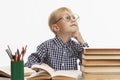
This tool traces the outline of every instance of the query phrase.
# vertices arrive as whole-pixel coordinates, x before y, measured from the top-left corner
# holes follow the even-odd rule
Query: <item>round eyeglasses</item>
[[[80,17],[76,14],[71,15],[71,16],[67,14],[64,15],[56,21],[56,23],[60,21],[62,19],[67,22],[69,22],[72,18],[72,20],[77,21],[79,18]]]

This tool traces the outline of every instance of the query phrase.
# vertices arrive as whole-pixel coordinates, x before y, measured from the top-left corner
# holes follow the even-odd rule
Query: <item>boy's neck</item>
[[[71,39],[71,36],[65,35],[56,35],[64,42],[62,43],[66,43],[70,41],[69,40]]]

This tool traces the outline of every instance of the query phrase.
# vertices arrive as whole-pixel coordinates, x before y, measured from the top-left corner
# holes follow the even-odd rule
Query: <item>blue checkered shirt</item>
[[[30,67],[34,64],[38,64],[45,63],[52,67],[53,69],[60,70],[75,70],[79,69],[77,67],[77,59],[81,59],[83,50],[83,46],[84,47],[86,46],[81,45],[78,43],[72,40],[71,40],[67,43],[66,44],[61,41],[63,40],[60,40],[56,35],[56,37],[47,41],[46,41],[43,43],[39,45],[38,44],[37,50],[36,52],[31,54],[28,58],[28,60],[25,64],[26,67]]]

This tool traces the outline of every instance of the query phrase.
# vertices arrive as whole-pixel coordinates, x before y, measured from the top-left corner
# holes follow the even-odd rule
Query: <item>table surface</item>
[[[0,80],[12,80],[10,78],[0,77]],[[25,78],[24,80],[26,80]]]
[[[0,77],[0,80],[10,80],[10,78],[8,78]]]

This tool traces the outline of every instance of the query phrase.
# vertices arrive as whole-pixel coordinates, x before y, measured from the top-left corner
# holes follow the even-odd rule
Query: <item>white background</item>
[[[119,0],[0,0],[0,66],[2,66],[10,64],[10,60],[6,52],[5,53],[5,49],[7,49],[7,45],[9,45],[13,53],[15,53],[17,49],[17,48],[21,50],[22,46],[28,45],[27,50],[24,59],[26,63],[27,58],[31,53],[36,51],[36,46],[49,39],[54,37],[54,35],[50,30],[48,24],[48,17],[51,12],[55,9],[64,6],[70,8],[75,13],[79,14],[80,17],[79,26],[81,33],[86,42],[88,42],[90,47],[93,48],[119,48],[120,46],[120,36],[119,38],[120,30],[120,4]]]

